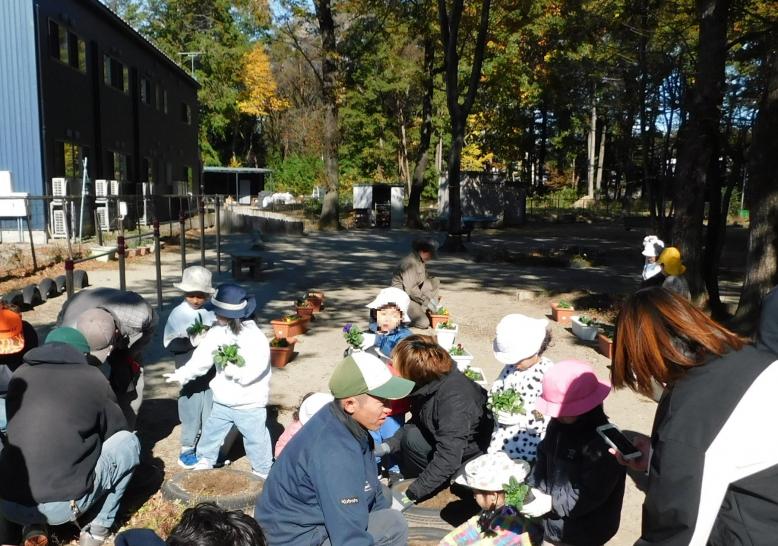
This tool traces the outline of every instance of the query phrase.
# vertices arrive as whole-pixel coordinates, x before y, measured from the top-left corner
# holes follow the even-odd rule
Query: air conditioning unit
[[[55,209],[51,211],[51,233],[53,238],[65,238],[67,237],[65,209]]]
[[[53,196],[58,197],[65,197],[67,194],[67,178],[52,178],[52,192]]]
[[[99,229],[102,231],[110,231],[111,227],[111,208],[110,204],[106,202],[98,205],[96,209],[97,218]]]
[[[95,181],[95,197],[107,197],[109,194],[109,180],[99,179]]]
[[[142,194],[142,205],[141,216],[139,220],[140,224],[144,225],[148,225],[151,223],[150,212],[151,212],[150,197],[153,193],[153,183],[147,182],[143,182],[141,186]]]
[[[110,195],[115,196],[117,196],[121,194],[122,186],[119,181],[115,180],[111,180],[110,183]]]

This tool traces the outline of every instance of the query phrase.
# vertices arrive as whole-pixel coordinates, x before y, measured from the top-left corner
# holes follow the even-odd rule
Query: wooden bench
[[[467,240],[470,241],[472,232],[475,226],[478,226],[482,229],[499,220],[494,216],[462,216],[462,227],[461,234],[467,234]]]
[[[232,275],[235,280],[240,280],[244,278],[258,280],[261,272],[263,262],[261,253],[254,251],[239,252],[231,253],[231,269]],[[248,269],[248,273],[244,275],[244,269]]]

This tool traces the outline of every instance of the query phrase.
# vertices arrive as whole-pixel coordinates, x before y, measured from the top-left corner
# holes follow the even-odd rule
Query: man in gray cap
[[[439,280],[429,275],[426,269],[426,264],[437,255],[437,242],[431,239],[415,239],[412,244],[412,252],[402,259],[395,271],[392,279],[391,286],[402,289],[409,297],[411,301],[408,308],[408,314],[411,319],[411,326],[418,328],[429,328],[430,322],[427,312],[436,312],[439,302]]]
[[[75,328],[82,332],[89,343],[92,355],[108,378],[128,421],[129,429],[134,429],[142,398],[144,384],[142,367],[140,363],[142,350],[151,339],[158,321],[156,313],[148,302],[137,293],[109,288],[96,288],[81,291],[68,300],[58,316],[57,326],[67,326]]]

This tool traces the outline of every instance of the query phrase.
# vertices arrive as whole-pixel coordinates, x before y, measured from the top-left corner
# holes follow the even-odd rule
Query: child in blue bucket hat
[[[219,286],[216,293],[205,306],[216,314],[216,322],[202,339],[187,363],[172,373],[164,375],[167,382],[176,382],[183,385],[207,373],[213,365],[216,369],[216,374],[210,385],[213,395],[213,407],[196,448],[197,462],[194,469],[213,468],[219,453],[219,449],[234,424],[243,437],[244,446],[254,474],[266,478],[272,463],[272,450],[270,434],[266,426],[268,396],[271,372],[269,342],[253,319],[256,302],[240,285],[228,283]]]

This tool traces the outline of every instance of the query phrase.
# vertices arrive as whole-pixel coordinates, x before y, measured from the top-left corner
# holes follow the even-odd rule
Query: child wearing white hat
[[[310,392],[303,396],[298,410],[293,413],[293,420],[284,430],[276,442],[274,455],[277,460],[286,446],[302,427],[322,408],[334,400],[333,396],[329,393]]]
[[[506,389],[513,389],[520,394],[525,414],[520,416],[515,424],[500,424],[496,418],[488,453],[505,452],[512,460],[520,459],[530,463],[535,462],[537,447],[545,433],[547,421],[543,415],[535,410],[535,403],[541,393],[544,374],[554,363],[543,355],[550,341],[547,319],[536,319],[520,314],[509,314],[501,319],[496,328],[496,336],[493,342],[494,357],[505,366],[491,387],[490,394]]]
[[[525,519],[519,511],[523,507],[510,505],[512,499],[506,498],[505,486],[513,480],[518,484],[522,484],[529,473],[529,464],[523,461],[513,461],[503,452],[482,455],[468,462],[453,478],[452,483],[458,484],[473,490],[474,499],[483,511],[452,531],[441,540],[440,546],[489,545],[506,545],[531,546],[530,537],[526,530]]]
[[[216,319],[215,314],[204,307],[214,292],[211,283],[212,274],[209,270],[200,266],[190,266],[183,271],[181,282],[173,285],[184,293],[183,301],[171,311],[164,328],[163,346],[174,354],[175,368],[179,368],[188,362],[205,332],[195,332],[201,326],[192,327],[197,323],[202,324],[202,328],[209,328]],[[212,406],[212,395],[209,384],[215,373],[213,368],[208,374],[184,386],[180,391],[178,401],[178,409],[181,425],[179,465],[185,468],[192,468],[196,462],[195,449],[204,424],[209,416]]]
[[[390,357],[395,346],[403,339],[413,334],[407,326],[411,321],[408,312],[411,298],[402,290],[395,287],[389,287],[381,290],[374,300],[367,304],[368,308],[376,311],[376,321],[369,324],[369,330],[376,336],[371,349],[378,351],[382,357]],[[379,430],[370,432],[376,445],[380,445],[395,434],[405,422],[405,414],[408,410],[409,406],[406,400],[392,401],[391,412]],[[375,458],[380,472],[386,470],[391,484],[403,478],[398,465],[393,459],[392,455],[387,455],[382,458]],[[393,369],[390,365],[390,370],[394,373]],[[368,353],[371,348],[367,347]]]
[[[653,277],[662,272],[662,267],[656,260],[663,250],[665,246],[664,242],[655,235],[649,235],[644,237],[642,254],[644,257],[644,266],[642,274],[643,282]]]

